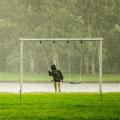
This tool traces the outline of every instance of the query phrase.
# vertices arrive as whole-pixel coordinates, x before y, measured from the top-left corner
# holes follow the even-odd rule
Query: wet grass
[[[64,93],[58,94],[50,93],[45,93],[37,94],[33,93],[35,94],[23,94],[22,97],[22,101],[20,102],[18,94],[0,94],[0,120],[120,120],[120,93],[115,93],[103,94],[103,100],[101,103],[100,99],[100,95],[96,93],[90,93],[92,94],[85,93],[81,94],[77,93],[68,93],[70,94]]]
[[[25,82],[26,81],[31,81],[35,82],[33,81],[39,81],[37,82],[42,81],[51,81],[52,79],[52,77],[48,76],[47,72],[46,74],[32,74],[34,75],[30,74],[24,74],[23,78]],[[20,73],[0,73],[0,81],[19,81],[20,79]],[[103,77],[103,82],[120,82],[120,74],[104,74]],[[84,74],[81,76],[82,78],[83,83],[85,81],[91,82],[92,80],[93,82],[98,81],[99,78],[98,75]],[[78,74],[71,74],[71,80],[69,81],[76,81],[74,82],[80,81],[80,75]],[[69,80],[68,78],[68,74],[64,74],[64,81],[68,81]]]

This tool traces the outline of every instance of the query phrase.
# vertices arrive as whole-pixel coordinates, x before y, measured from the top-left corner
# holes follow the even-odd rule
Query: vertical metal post
[[[21,40],[20,43],[20,102],[21,100],[23,87],[23,40]]]
[[[101,97],[101,102],[102,100],[102,40],[100,40],[99,45],[99,90]]]

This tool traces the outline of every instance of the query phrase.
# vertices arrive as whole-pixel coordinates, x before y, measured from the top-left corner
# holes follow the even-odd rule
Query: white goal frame
[[[21,100],[21,96],[23,89],[23,50],[24,42],[27,41],[88,41],[86,42],[93,41],[98,41],[99,43],[99,48],[98,46],[99,50],[99,91],[101,95],[101,101],[102,99],[102,46],[103,38],[21,38],[19,39],[20,43],[20,98]]]

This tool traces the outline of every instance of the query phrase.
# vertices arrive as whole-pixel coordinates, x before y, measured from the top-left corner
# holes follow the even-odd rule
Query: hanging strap
[[[53,49],[55,58],[56,64],[58,67],[59,68],[60,68],[59,61],[57,53],[55,41],[53,41]]]
[[[40,40],[40,44],[43,55],[46,63],[46,67],[49,68],[49,65],[47,57],[43,46],[42,47],[42,42]]]
[[[67,46],[68,50],[68,73],[69,83],[70,81],[71,76],[71,72],[70,59],[70,44],[68,40],[67,43],[68,48]]]
[[[82,53],[82,47],[83,41],[80,41],[80,47],[81,45],[80,49],[81,47],[80,52],[80,76],[79,77],[81,83],[82,81],[82,56],[83,58]]]

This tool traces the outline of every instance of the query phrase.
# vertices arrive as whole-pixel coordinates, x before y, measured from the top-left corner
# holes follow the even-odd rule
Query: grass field
[[[24,74],[24,81],[48,81],[52,80],[52,77],[48,76],[48,74],[33,74],[35,75],[28,74]],[[18,73],[0,73],[0,81],[19,81],[20,78],[20,74]],[[103,77],[103,81],[105,82],[109,82],[107,81],[112,82],[120,82],[120,74],[104,74]],[[98,75],[93,75],[89,74],[85,75],[86,74],[82,75],[82,81],[97,81],[98,79]],[[71,81],[80,81],[80,75],[78,74],[71,74]],[[64,81],[68,81],[68,76],[66,73],[64,76]]]
[[[41,93],[39,94],[25,94],[22,96],[22,100],[20,103],[19,99],[19,95],[15,94],[0,94],[0,120],[120,120],[120,93],[113,93],[103,94],[103,100],[101,103],[99,94],[95,93],[88,94],[88,93],[79,94],[79,93],[73,94],[75,93],[69,94],[66,93],[62,94]]]

